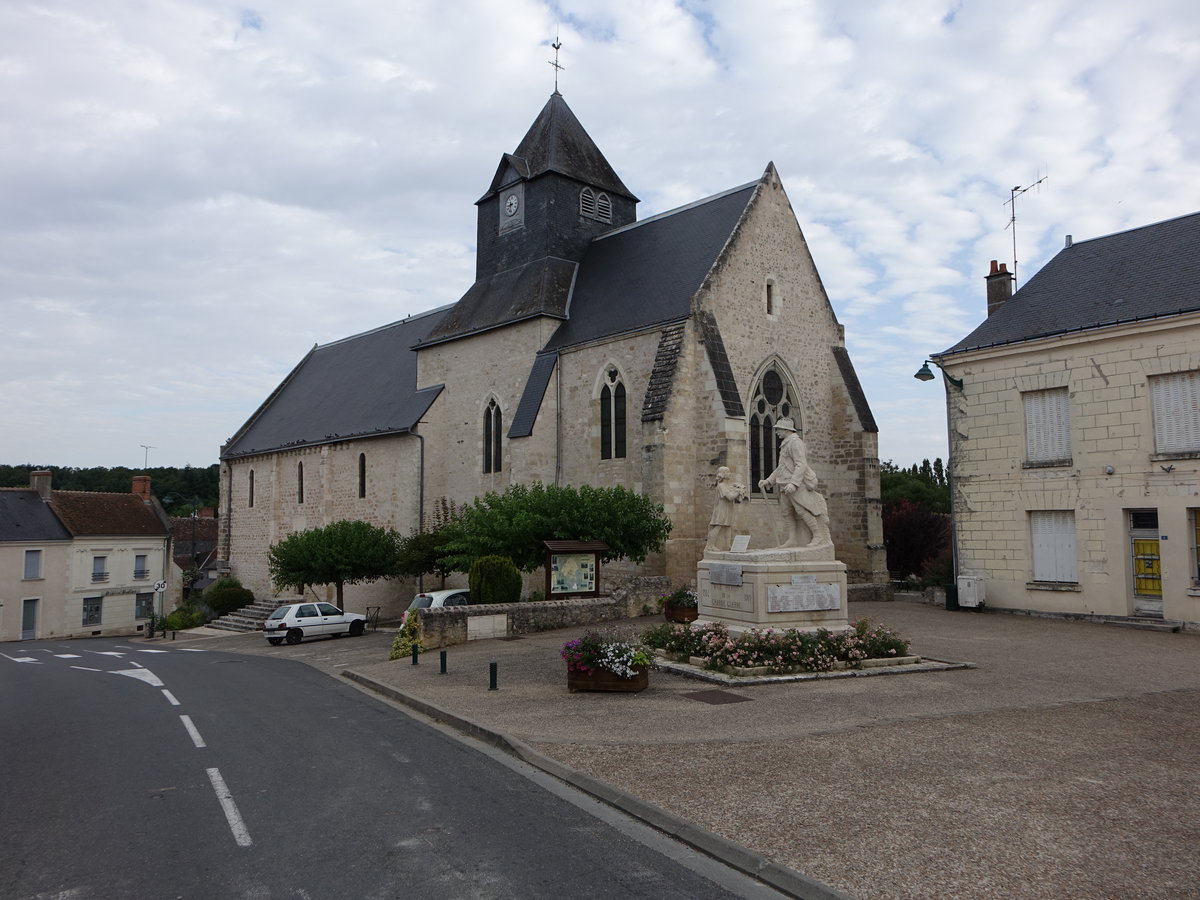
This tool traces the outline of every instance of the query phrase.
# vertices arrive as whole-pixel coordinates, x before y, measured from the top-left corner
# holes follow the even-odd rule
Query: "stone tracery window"
[[[484,414],[483,443],[483,473],[496,473],[501,470],[502,454],[501,438],[502,434],[502,413],[496,399],[492,398],[489,402]]]
[[[600,393],[601,459],[626,458],[626,390],[616,367],[610,367],[606,373],[606,381]]]
[[[773,471],[778,462],[778,447],[781,442],[774,433],[774,425],[780,418],[791,418],[798,431],[802,431],[793,387],[786,373],[776,363],[772,363],[760,376],[751,398],[749,425],[750,481],[748,487],[752,495],[763,496],[763,492],[758,486],[758,482]]]

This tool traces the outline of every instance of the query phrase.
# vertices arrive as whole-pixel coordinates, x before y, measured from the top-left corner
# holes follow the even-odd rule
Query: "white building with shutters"
[[[994,262],[988,279],[988,319],[955,346],[933,358],[946,374],[956,564],[960,587],[980,587],[988,607],[1107,617],[1141,617],[1200,624],[1200,217],[1199,213],[1088,241],[1071,242],[1014,295],[1010,274]]]

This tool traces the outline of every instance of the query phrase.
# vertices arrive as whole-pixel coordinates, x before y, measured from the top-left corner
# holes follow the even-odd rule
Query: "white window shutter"
[[[1022,395],[1024,407],[1027,447],[1026,459],[1029,463],[1071,461],[1069,406],[1069,396],[1066,388],[1028,392]]]
[[[1150,381],[1156,452],[1163,453],[1200,451],[1200,372],[1195,371],[1152,377]]]
[[[1033,577],[1034,581],[1077,583],[1076,546],[1074,512],[1061,510],[1046,511],[1031,511],[1030,516],[1033,550]]]

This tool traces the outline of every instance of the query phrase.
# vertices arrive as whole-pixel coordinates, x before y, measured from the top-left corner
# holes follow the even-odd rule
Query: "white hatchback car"
[[[409,610],[436,608],[447,606],[470,605],[470,593],[468,589],[448,589],[438,591],[424,592],[416,595],[402,616],[402,622]]]
[[[289,644],[297,644],[306,637],[329,635],[336,637],[346,634],[357,636],[365,632],[366,616],[356,613],[347,613],[326,602],[305,602],[284,605],[274,610],[264,624],[264,632],[269,644],[278,645],[285,641]]]

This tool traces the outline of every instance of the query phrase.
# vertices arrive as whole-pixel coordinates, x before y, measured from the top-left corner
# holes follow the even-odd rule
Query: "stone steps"
[[[220,630],[236,632],[246,632],[261,631],[264,622],[280,604],[273,601],[266,601],[256,600],[253,604],[234,611],[208,623],[208,627]]]

